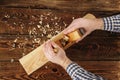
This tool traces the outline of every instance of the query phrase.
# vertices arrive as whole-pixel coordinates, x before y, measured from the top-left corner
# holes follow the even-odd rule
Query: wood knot
[[[53,68],[52,70],[53,72],[57,72],[58,71],[57,68]]]

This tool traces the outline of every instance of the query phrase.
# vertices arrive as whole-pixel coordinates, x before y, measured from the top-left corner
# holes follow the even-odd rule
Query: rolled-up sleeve
[[[70,64],[69,64],[66,70],[69,75],[70,75],[73,80],[106,80],[104,79],[100,76],[99,76],[87,71],[81,67],[77,64],[76,63],[72,63]]]
[[[104,30],[115,32],[120,32],[120,14],[118,15],[116,15],[108,17],[103,18],[104,24]]]

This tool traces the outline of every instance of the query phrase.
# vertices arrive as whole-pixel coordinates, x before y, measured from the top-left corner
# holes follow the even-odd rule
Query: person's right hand
[[[104,24],[102,19],[87,19],[83,18],[79,18],[74,20],[73,20],[71,24],[64,30],[63,31],[64,34],[67,34],[71,32],[76,30],[77,29],[84,29],[85,30],[85,34],[81,37],[83,38],[80,38],[80,39],[75,42],[77,42],[81,40],[93,31],[97,29],[103,29]]]

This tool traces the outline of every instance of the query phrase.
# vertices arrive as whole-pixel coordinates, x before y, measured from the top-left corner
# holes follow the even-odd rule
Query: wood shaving
[[[43,17],[45,16],[41,15],[40,16],[40,20],[43,21]]]
[[[51,21],[55,20],[51,18]]]
[[[64,36],[64,38],[62,38],[66,41],[69,41],[69,37],[68,36]]]
[[[48,66],[45,66],[46,69],[48,69]]]
[[[12,42],[16,43],[18,40],[18,38],[17,38]]]
[[[46,34],[47,33],[45,29],[43,29],[43,34]]]
[[[45,19],[48,19],[48,17],[45,17]]]
[[[41,34],[42,37],[45,35]]]
[[[66,27],[68,25],[63,21],[64,26]]]
[[[59,34],[61,32],[59,31],[55,31],[55,33]]]
[[[38,21],[40,22],[38,23],[42,25],[42,21]]]
[[[39,80],[39,75],[40,77],[39,73],[35,78],[35,79]]]
[[[13,63],[14,61],[14,59],[11,59],[10,62]]]
[[[36,26],[39,28],[41,28],[41,26],[39,25]]]
[[[10,18],[10,15],[6,14],[4,17],[6,18]]]
[[[12,24],[16,25],[18,23],[15,22]]]
[[[47,36],[48,39],[52,38],[52,36],[53,35],[49,34]]]
[[[12,46],[12,48],[15,48],[16,47],[16,43],[13,43]]]
[[[56,25],[58,25],[57,21],[55,24]]]
[[[48,16],[52,13],[48,13],[45,15],[49,15]]]
[[[29,32],[29,35],[33,34],[32,33],[31,29]]]
[[[32,37],[33,36],[34,37],[36,37],[34,36],[38,34],[36,28],[34,27],[33,29],[29,31],[29,35]]]
[[[64,48],[68,43],[69,41],[69,37],[68,36],[64,36],[64,38],[60,40],[60,42]]]
[[[59,18],[55,16],[54,18],[55,20]]]
[[[40,15],[40,17],[45,17],[42,15]]]
[[[47,24],[46,27],[49,28],[50,28],[49,24]]]
[[[73,21],[75,18],[76,17],[72,17]]]
[[[22,53],[22,56],[25,56],[25,53]]]
[[[33,41],[33,43],[38,43],[39,44],[41,40],[40,38],[35,38]]]

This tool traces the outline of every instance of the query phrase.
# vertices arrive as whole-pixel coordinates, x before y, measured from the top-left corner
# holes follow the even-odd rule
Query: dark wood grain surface
[[[0,5],[3,5],[7,7],[19,7],[17,8],[21,7],[25,7],[23,8],[27,7],[28,9],[28,7],[35,8],[43,8],[54,9],[63,10],[78,11],[119,11],[120,9],[119,4],[120,6],[120,1],[118,0],[104,0],[106,1],[102,0],[51,0],[53,1],[47,0],[16,0],[18,1],[14,0],[0,0]]]
[[[37,0],[33,1],[27,0],[17,0],[19,1],[11,0],[1,0],[0,3],[1,7],[0,8],[0,80],[71,80],[71,79],[65,71],[65,70],[58,65],[50,63],[50,62],[45,65],[41,68],[29,76],[25,73],[24,69],[18,61],[18,59],[27,54],[45,41],[49,39],[48,35],[52,35],[53,36],[61,31],[65,28],[71,23],[74,18],[78,18],[83,16],[87,13],[91,13],[100,18],[100,17],[104,17],[113,15],[118,14],[120,13],[119,0],[108,0],[104,1],[100,0],[79,0],[81,1],[73,0],[68,1],[66,0],[56,0],[50,1],[44,0]],[[66,50],[67,56],[72,60],[76,62],[81,66],[88,70],[89,71],[104,77],[105,78],[109,80],[120,80],[120,33],[116,33],[105,31],[94,31],[84,39],[78,43]]]
[[[30,76],[26,75],[26,74],[22,67],[19,63],[19,62],[16,61],[11,63],[10,61],[3,61],[5,62],[0,61],[0,67],[1,65],[0,72],[0,79],[3,80],[71,80],[71,79],[67,74],[64,69],[57,65],[50,63],[48,63],[44,66],[38,70],[36,71],[32,74]],[[120,79],[119,75],[119,71],[120,67],[119,68],[120,62],[118,61],[76,61],[77,63],[89,71],[94,73],[98,75],[100,75],[104,77],[109,80],[118,80]]]

